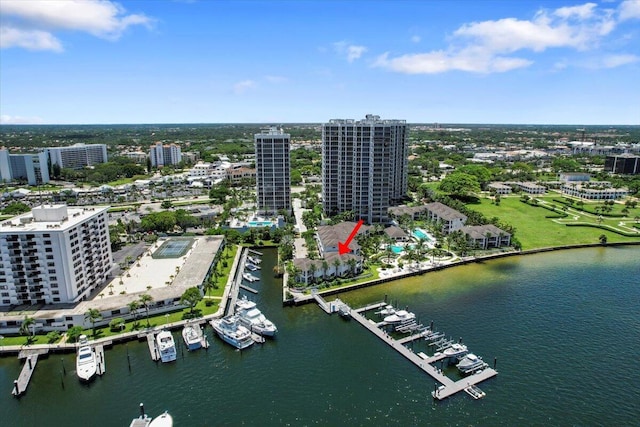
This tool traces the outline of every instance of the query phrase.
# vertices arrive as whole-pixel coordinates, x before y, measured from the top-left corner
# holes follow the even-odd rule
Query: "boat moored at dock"
[[[414,321],[416,317],[414,313],[403,310],[398,310],[392,314],[387,316],[383,318],[384,323],[390,325],[400,324],[412,321]]]
[[[177,357],[175,342],[172,335],[170,331],[164,330],[157,335],[156,340],[157,346],[160,354],[160,358],[162,362],[168,362],[175,361]]]
[[[263,315],[254,302],[250,301],[244,296],[241,300],[236,302],[236,312],[240,323],[251,331],[264,336],[273,336],[276,334],[277,330],[276,326]]]
[[[460,343],[454,343],[449,347],[445,349],[444,348],[443,354],[447,356],[445,357],[452,358],[460,358],[468,353],[468,349],[467,346]]]
[[[81,335],[79,341],[79,347],[76,359],[76,368],[77,376],[83,381],[89,381],[97,374],[97,362],[96,355],[93,349],[89,344],[86,335]]]
[[[456,366],[461,373],[466,374],[472,373],[482,369],[488,366],[482,359],[482,358],[472,353],[469,353],[465,356],[464,356]]]
[[[242,276],[244,279],[250,282],[253,282],[261,280],[257,277],[249,273],[243,273]]]
[[[196,350],[202,347],[202,332],[199,326],[191,324],[186,324],[182,331],[182,335],[184,342],[187,347],[189,351]]]
[[[241,324],[237,315],[224,316],[222,319],[215,319],[210,322],[212,326],[220,338],[229,344],[239,349],[243,349],[253,344],[254,342],[252,338],[251,333],[246,327]]]

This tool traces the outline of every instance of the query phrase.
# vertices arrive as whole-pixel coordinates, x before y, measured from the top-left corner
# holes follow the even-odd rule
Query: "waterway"
[[[640,247],[625,248],[593,248],[509,258],[455,268],[339,295],[354,307],[385,298],[385,294],[399,306],[409,306],[426,325],[433,319],[436,328],[462,341],[492,365],[495,356],[499,375],[479,385],[488,395],[479,402],[462,393],[442,402],[434,402],[430,394],[435,382],[356,323],[323,313],[317,306],[281,307],[281,282],[270,276],[276,253],[266,250],[261,283],[253,284],[261,293],[250,296],[279,328],[277,339],[238,352],[207,331],[211,344],[209,351],[179,352],[175,364],[156,364],[151,360],[145,343],[133,342],[106,350],[107,373],[88,385],[79,384],[74,371],[74,355],[53,355],[40,361],[26,395],[17,400],[10,395],[13,380],[21,368],[15,358],[0,358],[0,405],[3,419],[0,424],[8,426],[65,425],[128,426],[143,401],[150,416],[169,410],[177,426],[304,425],[422,426],[427,425],[636,425],[640,416],[640,317]],[[182,343],[178,332],[173,332],[177,342]]]

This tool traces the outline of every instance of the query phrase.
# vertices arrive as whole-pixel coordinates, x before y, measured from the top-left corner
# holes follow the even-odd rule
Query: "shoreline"
[[[380,278],[369,281],[337,288],[315,292],[322,297],[329,296],[386,283],[433,272],[474,263],[481,263],[485,261],[490,260],[509,257],[531,255],[540,253],[567,250],[599,247],[640,246],[640,242],[617,242],[605,244],[597,243],[567,245],[532,249],[521,251],[514,251],[487,255],[476,257],[468,257],[449,263],[416,270],[398,274],[390,277]],[[311,294],[306,294],[297,298],[283,299],[283,306],[299,306],[315,302],[315,300]],[[284,296],[288,292],[293,293],[283,282],[283,286]]]

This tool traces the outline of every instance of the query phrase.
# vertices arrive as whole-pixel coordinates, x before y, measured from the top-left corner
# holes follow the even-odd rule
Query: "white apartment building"
[[[24,180],[30,185],[36,185],[46,183],[50,180],[47,158],[46,152],[34,154],[11,154],[5,149],[0,149],[0,181],[5,182],[10,182],[16,180]]]
[[[61,168],[80,169],[85,167],[108,162],[106,144],[87,144],[79,143],[70,146],[62,147],[54,147],[46,149],[51,160],[51,164],[60,166]]]
[[[42,205],[29,212],[4,221],[0,225],[0,306],[42,304],[73,303],[84,300],[107,279],[113,263],[109,237],[107,207],[74,208],[63,205]]]
[[[290,135],[275,127],[271,127],[254,136],[256,159],[256,181],[258,212],[270,213],[274,214],[281,210],[291,211],[290,188]]]
[[[368,223],[388,222],[388,206],[403,199],[406,195],[408,178],[408,128],[405,120],[382,120],[377,115],[367,115],[363,121],[336,119],[322,125],[322,187],[323,207],[326,215],[331,216],[348,211],[354,211],[354,220],[363,219]]]
[[[162,142],[158,142],[150,147],[150,158],[152,167],[162,167],[166,165],[176,165],[182,161],[181,147],[175,144],[162,145]]]

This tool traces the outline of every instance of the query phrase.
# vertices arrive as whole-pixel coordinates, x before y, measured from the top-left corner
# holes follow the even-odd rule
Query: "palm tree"
[[[153,297],[151,295],[147,294],[142,294],[140,297],[139,302],[144,306],[146,313],[147,324],[147,328],[150,326],[149,321],[149,303],[153,301]]]
[[[315,282],[315,274],[317,270],[315,263],[311,263],[309,270],[311,274],[311,281],[314,282]]]
[[[329,266],[328,262],[324,259],[323,258],[322,263],[323,275],[326,280],[327,274],[328,273],[327,271]]]
[[[140,306],[138,302],[134,300],[127,304],[128,307],[130,311],[134,316],[134,323],[137,322],[138,314],[138,309]]]
[[[99,310],[95,309],[96,308],[91,308],[87,312],[86,311],[84,316],[85,320],[89,320],[91,322],[93,335],[95,337],[96,332],[95,331],[95,323],[100,320],[102,319],[102,315]]]
[[[25,316],[25,318],[22,323],[20,327],[20,333],[23,335],[33,335],[35,332],[35,328],[31,328],[35,325],[36,320],[32,317]],[[31,336],[30,339],[32,338]]]
[[[340,260],[337,257],[335,260],[334,258],[333,264],[335,268],[335,275],[337,278],[338,274],[338,269],[341,264]]]
[[[351,258],[350,258],[347,263],[350,267],[352,274],[354,274],[355,276],[356,271],[355,269],[357,262],[355,259]]]

